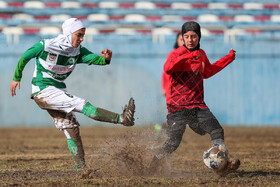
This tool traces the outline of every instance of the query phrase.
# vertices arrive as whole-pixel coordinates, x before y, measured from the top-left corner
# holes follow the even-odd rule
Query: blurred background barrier
[[[168,54],[173,48],[177,32],[185,21],[192,20],[198,21],[202,27],[201,48],[205,50],[211,63],[226,55],[232,47],[237,51],[236,60],[222,71],[209,79],[205,80],[205,101],[220,122],[225,125],[280,125],[280,119],[280,60],[279,45],[280,35],[279,19],[280,15],[280,8],[276,1],[260,1],[256,2],[246,1],[218,1],[197,3],[193,1],[163,1],[89,1],[77,1],[73,2],[65,1],[54,2],[48,1],[0,1],[0,80],[1,84],[0,99],[0,112],[1,126],[52,126],[53,122],[46,111],[41,110],[30,98],[31,88],[31,82],[34,66],[34,59],[29,62],[24,71],[20,89],[14,99],[10,95],[9,88],[17,63],[24,51],[41,39],[55,37],[60,31],[60,26],[64,20],[72,16],[76,16],[83,20],[88,29],[83,45],[99,55],[102,48],[110,48],[113,52],[112,63],[108,66],[96,66],[78,65],[72,74],[66,81],[70,93],[86,99],[94,105],[120,113],[130,97],[134,97],[136,101],[136,125],[160,123],[165,122],[167,111],[164,97],[161,90],[161,75],[164,63]],[[82,125],[101,124],[77,113],[78,119]]]

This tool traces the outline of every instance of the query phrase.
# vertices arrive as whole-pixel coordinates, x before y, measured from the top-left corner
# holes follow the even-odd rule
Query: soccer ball
[[[205,163],[206,167],[212,170],[219,171],[225,168],[228,162],[228,151],[222,146],[217,144],[211,147],[211,148],[204,152],[203,157],[204,165]]]

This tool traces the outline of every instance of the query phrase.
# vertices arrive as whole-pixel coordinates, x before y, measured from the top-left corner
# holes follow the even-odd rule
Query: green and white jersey
[[[64,81],[72,72],[77,64],[83,63],[90,65],[94,64],[97,65],[105,65],[109,63],[106,62],[104,57],[96,55],[84,47],[80,46],[80,50],[78,52],[70,54],[63,50],[51,52],[46,51],[45,42],[46,44],[47,40],[41,40],[26,51],[22,56],[18,63],[13,80],[16,81],[20,81],[22,77],[22,72],[25,66],[32,58],[36,58],[35,68],[32,81],[32,94],[35,94],[42,90],[48,86],[54,86],[58,88],[66,88]]]

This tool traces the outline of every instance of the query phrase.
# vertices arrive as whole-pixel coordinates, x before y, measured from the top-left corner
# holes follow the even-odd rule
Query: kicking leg
[[[132,97],[129,101],[128,105],[126,105],[122,114],[118,114],[101,108],[96,107],[92,105],[88,102],[83,106],[82,113],[87,116],[95,120],[106,122],[115,123],[119,123],[124,125],[125,126],[133,126],[134,124],[134,117],[135,107],[134,100]]]

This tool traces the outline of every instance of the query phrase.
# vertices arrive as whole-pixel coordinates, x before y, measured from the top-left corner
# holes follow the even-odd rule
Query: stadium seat
[[[25,3],[24,1],[23,7],[26,8],[43,9],[45,6],[45,4],[43,2],[39,1],[26,1]]]
[[[124,20],[124,16],[120,15],[121,16],[117,15],[111,15],[113,16],[109,16],[109,20],[115,21],[119,21]]]
[[[19,37],[22,33],[23,35],[23,29],[20,27],[4,27],[2,31],[5,35],[6,33],[7,39],[6,38],[7,42],[8,43],[12,43],[13,41],[13,37],[14,39],[14,43],[18,43],[19,41]]]
[[[26,34],[39,34],[40,32],[40,28],[28,27],[26,28],[22,27],[23,29],[23,33]]]
[[[136,9],[155,9],[156,7],[154,3],[150,2],[136,2],[134,5]]]
[[[211,34],[209,30],[205,28],[201,28],[201,35],[204,36],[210,36]]]
[[[262,21],[260,22],[270,21],[270,16],[260,15],[256,16],[254,16],[255,21]]]
[[[225,31],[224,36],[224,42],[226,43],[233,42],[233,44],[236,40],[236,36],[240,35],[244,35],[246,34],[244,30],[245,29],[235,28],[231,28],[233,29],[229,29]]]
[[[119,8],[134,8],[134,3],[124,2],[120,2],[119,4]]]
[[[267,3],[263,4],[263,8],[266,9],[279,9],[279,7],[280,9],[279,4],[265,4]]]
[[[208,6],[209,9],[227,9],[228,8],[226,3],[209,3]]]
[[[211,22],[218,22],[219,20],[218,16],[211,14],[202,14],[204,15],[199,15],[197,19],[199,21],[197,22],[202,22],[206,23]]]
[[[171,6],[172,9],[188,9],[186,10],[192,9],[192,8],[191,4],[187,3],[180,3],[174,2],[176,3],[172,3]]]
[[[145,22],[146,20],[145,16],[140,14],[129,14],[125,16],[124,19],[125,21],[130,22]]]
[[[109,20],[109,16],[106,14],[90,14],[90,16],[89,14],[87,18],[88,20],[89,21],[99,22],[108,21]]]
[[[92,43],[93,41],[93,35],[95,35],[99,34],[99,32],[97,28],[94,27],[96,26],[89,26],[91,27],[87,27],[85,37],[85,41],[88,43]]]
[[[248,3],[244,3],[243,6],[244,9],[249,9],[254,10],[263,9],[263,4],[262,3],[258,3],[246,2]]]
[[[167,9],[171,8],[171,4],[167,3],[157,3],[155,4],[156,8]]]
[[[7,2],[3,1],[0,1],[0,8],[3,9],[7,8],[8,7]]]
[[[207,9],[208,8],[208,4],[206,3],[192,3],[192,8],[199,9]]]
[[[116,34],[123,35],[132,35],[136,33],[135,30],[136,29],[130,28],[117,28],[115,31]]]
[[[66,14],[60,14],[56,15],[51,15],[50,17],[50,21],[53,22],[63,22],[68,19],[72,17],[71,16]]]
[[[119,4],[118,6],[118,2],[100,2],[99,4],[99,8],[110,9],[118,8]]]
[[[78,9],[76,8],[81,8],[81,3],[76,1],[68,1],[70,2],[65,1],[61,3],[61,7],[66,9],[69,8]]]
[[[13,15],[12,18],[14,20],[29,21],[33,21],[34,19],[35,18],[31,15],[22,13],[17,13]]]
[[[230,3],[227,5],[229,9],[243,9],[243,5],[241,4],[234,4]]]
[[[160,16],[146,16],[146,20],[149,21],[161,21],[162,17]]]
[[[8,7],[20,8],[23,7],[23,2],[8,2]]]
[[[3,20],[7,20],[12,19],[12,15],[11,14],[1,13],[0,16],[0,20],[3,19]]]
[[[156,28],[152,30],[152,40],[154,43],[161,42],[159,43],[164,43],[165,41],[165,35],[170,35],[174,34],[172,29],[165,27],[161,27],[163,28]]]
[[[61,3],[57,2],[45,2],[45,7],[50,8],[60,8],[61,7]]]
[[[273,15],[270,17],[270,21],[273,22],[280,22],[280,15]]]
[[[226,16],[218,16],[220,22],[224,22],[233,21],[234,20],[234,16],[228,16],[224,15]]]
[[[177,15],[166,15],[162,16],[162,21],[169,22],[178,22],[182,21],[182,17]]]
[[[246,23],[254,22],[254,17],[250,15],[237,15],[234,17],[234,21],[237,22],[248,22]]]
[[[98,8],[98,4],[97,3],[93,3],[87,2],[85,3],[84,4],[83,2],[82,7],[87,8]]]
[[[40,34],[45,35],[57,35],[61,34],[61,28],[56,26],[44,26],[40,28]]]

